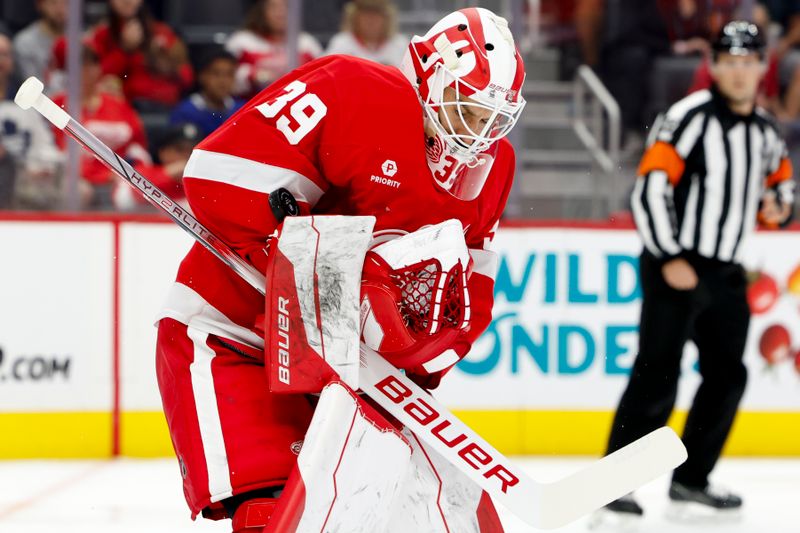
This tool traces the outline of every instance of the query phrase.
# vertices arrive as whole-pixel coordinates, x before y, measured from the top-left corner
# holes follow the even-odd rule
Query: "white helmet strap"
[[[452,44],[443,32],[433,43],[434,47],[440,55],[446,67],[451,70],[455,70],[458,66],[458,56]]]

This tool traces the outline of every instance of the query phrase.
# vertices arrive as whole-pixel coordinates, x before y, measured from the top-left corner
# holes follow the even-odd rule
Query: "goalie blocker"
[[[352,388],[358,389],[359,339],[395,366],[422,382],[429,381],[429,376],[446,371],[460,359],[451,347],[460,333],[469,326],[470,310],[467,281],[470,258],[460,221],[450,220],[424,228],[378,245],[367,252],[374,220],[370,217],[307,216],[286,218],[270,240],[264,325],[271,391],[280,393],[299,392],[315,393],[337,376]],[[328,365],[320,365],[320,358]]]

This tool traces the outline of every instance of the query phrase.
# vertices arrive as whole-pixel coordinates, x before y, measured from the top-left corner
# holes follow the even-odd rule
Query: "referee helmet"
[[[712,48],[715,61],[720,52],[725,52],[735,55],[747,55],[753,53],[758,53],[760,57],[764,58],[765,42],[761,34],[756,25],[749,21],[739,21],[732,21],[725,24],[712,44]]]

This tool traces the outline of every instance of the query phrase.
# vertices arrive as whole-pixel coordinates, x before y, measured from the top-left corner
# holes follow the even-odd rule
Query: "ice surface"
[[[0,461],[0,533],[191,533],[230,533],[230,522],[191,521],[182,496],[178,466],[174,460],[141,460],[124,459],[111,461]],[[666,491],[668,478],[662,478],[646,486],[637,493],[640,503],[645,507],[646,515],[638,530],[643,533],[795,533],[800,531],[800,460],[725,459],[719,465],[712,478],[715,483],[739,493],[746,499],[741,522],[697,525],[675,524],[664,517],[667,506]],[[557,479],[586,464],[587,459],[569,459],[515,458],[526,471],[537,480]],[[532,532],[501,508],[501,517],[508,533]],[[564,533],[587,532],[587,519],[556,531]]]

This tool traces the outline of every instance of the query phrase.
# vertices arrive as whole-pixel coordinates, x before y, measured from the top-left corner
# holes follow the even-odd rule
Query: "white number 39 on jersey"
[[[274,118],[279,115],[284,108],[289,102],[293,102],[290,107],[288,112],[297,124],[293,127],[286,113],[280,115],[276,122],[277,129],[283,133],[292,145],[296,145],[310,132],[316,127],[327,112],[327,107],[316,94],[306,92],[306,84],[300,81],[295,80],[284,87],[285,93],[279,96],[272,101],[260,104],[255,108],[267,118]]]

